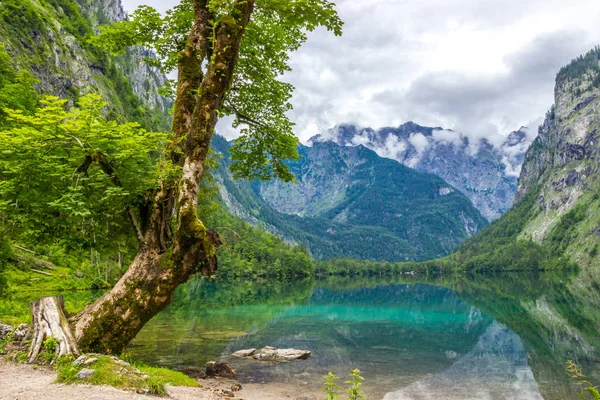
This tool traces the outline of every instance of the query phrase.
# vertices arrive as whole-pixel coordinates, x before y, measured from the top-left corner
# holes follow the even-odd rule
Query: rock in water
[[[252,356],[256,351],[256,349],[252,348],[253,349],[249,349],[241,350],[237,351],[232,354],[234,356],[243,358]]]
[[[252,358],[260,361],[277,362],[281,362],[297,360],[305,360],[311,356],[311,352],[306,350],[290,349],[277,349],[273,347],[267,346],[260,350],[252,349],[247,349],[238,351],[232,354],[237,357]]]
[[[235,370],[231,366],[226,363],[216,363],[215,361],[211,361],[206,364],[206,377],[213,377],[215,376],[229,378],[234,377],[236,374]]]

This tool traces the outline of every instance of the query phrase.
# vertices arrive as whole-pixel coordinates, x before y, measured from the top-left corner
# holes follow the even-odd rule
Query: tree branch
[[[116,174],[114,168],[111,164],[110,160],[101,152],[98,151],[91,154],[86,154],[85,160],[76,170],[77,173],[84,173],[87,177],[89,168],[94,162],[98,164],[105,174],[109,176],[115,186],[123,188],[122,182]],[[126,209],[128,216],[136,233],[136,235],[140,243],[144,243],[144,237],[140,222],[139,214],[133,207],[129,206]]]

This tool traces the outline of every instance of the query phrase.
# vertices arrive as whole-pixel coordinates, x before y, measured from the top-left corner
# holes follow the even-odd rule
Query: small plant
[[[0,342],[0,354],[2,354],[4,353],[6,348],[14,339],[14,334],[15,333],[11,332],[1,341]]]
[[[360,374],[360,369],[353,369],[349,376],[351,378],[343,383],[350,385],[346,392],[349,396],[345,400],[355,400],[364,399],[365,397],[361,395],[361,390],[362,382],[364,379]],[[331,372],[323,377],[324,384],[321,390],[326,393],[327,396],[325,400],[334,400],[338,399],[337,390],[341,388],[337,384],[337,377]]]
[[[566,368],[569,375],[571,379],[575,380],[579,384],[584,386],[584,389],[579,396],[580,400],[585,398],[595,400],[600,400],[600,392],[597,387],[593,386],[587,379],[583,374],[580,368],[573,361],[569,360],[566,364]]]
[[[350,388],[346,389],[349,396],[346,400],[359,400],[365,397],[360,394],[361,390],[362,382],[364,379],[360,374],[360,369],[353,369],[350,374],[350,380],[346,381],[345,383],[350,385]]]
[[[336,384],[337,376],[330,372],[323,378],[324,382],[323,386],[321,390],[326,393],[326,400],[336,400],[338,397],[336,391],[341,388]]]
[[[43,346],[45,350],[44,359],[48,363],[52,361],[55,357],[56,351],[58,347],[58,343],[53,337],[49,337],[44,341]]]
[[[166,386],[164,382],[161,378],[154,376],[149,376],[146,378],[146,382],[148,389],[148,393],[157,396],[164,397],[168,396],[168,392]]]

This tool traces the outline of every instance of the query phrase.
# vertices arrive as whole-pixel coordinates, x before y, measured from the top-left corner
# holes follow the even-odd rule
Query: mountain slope
[[[108,103],[108,115],[112,118],[133,120],[152,130],[166,130],[170,127],[167,112],[171,108],[172,101],[157,94],[157,90],[167,79],[157,69],[147,66],[143,59],[154,55],[141,48],[132,48],[123,56],[113,57],[90,45],[88,41],[97,25],[123,20],[125,16],[120,0],[100,0],[92,2],[84,0],[3,0],[0,4],[0,39],[18,69],[30,71],[39,81],[35,88],[41,93],[54,95],[76,102],[80,96],[92,92],[99,92]]]
[[[255,224],[265,223],[269,230],[295,242],[306,245],[317,259],[348,257],[387,261],[424,260],[447,254],[466,238],[485,226],[486,221],[464,196],[438,177],[418,172],[389,159],[382,158],[366,147],[344,147],[331,143],[318,143],[311,147],[300,147],[301,158],[299,162],[289,164],[300,182],[290,185],[279,181],[261,182],[233,181],[227,170],[229,144],[219,137],[213,141],[213,148],[225,157],[217,177],[222,186],[221,196],[228,208],[235,214]]]
[[[377,130],[369,128],[359,128],[353,125],[339,125],[324,135],[318,135],[311,139],[312,143],[331,141],[343,146],[354,146],[363,145],[377,152],[380,156],[397,160],[403,164],[421,171],[438,175],[469,198],[480,212],[490,220],[494,220],[508,210],[512,204],[516,188],[518,171],[528,143],[526,127],[511,133],[505,142],[498,149],[485,140],[475,143],[458,132],[421,126],[412,122],[408,122],[396,128],[388,127]]]
[[[527,152],[518,185],[516,206],[498,221],[459,248],[456,259],[471,259],[470,264],[485,263],[492,259],[516,261],[522,269],[538,265],[562,266],[569,259],[584,267],[598,266],[599,260],[598,253],[600,245],[600,153],[598,135],[600,123],[600,46],[574,61],[560,71],[556,79],[555,104],[548,112],[536,138]]]

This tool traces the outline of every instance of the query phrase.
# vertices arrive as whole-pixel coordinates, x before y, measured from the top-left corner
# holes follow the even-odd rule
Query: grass
[[[159,379],[166,384],[176,386],[199,387],[198,382],[194,379],[180,372],[172,370],[165,368],[151,367],[140,363],[133,364],[143,373],[147,373],[150,377],[154,377]]]
[[[13,326],[17,326],[21,323],[31,323],[31,315],[29,307],[29,303],[42,297],[56,295],[66,291],[70,293],[65,298],[65,307],[68,312],[73,314],[78,312],[101,295],[103,291],[90,291],[89,286],[85,280],[74,277],[72,272],[69,268],[59,267],[50,272],[52,276],[37,274],[28,270],[22,270],[14,266],[9,266],[4,274],[7,278],[8,288],[0,298],[0,322],[6,323]]]
[[[195,380],[179,372],[161,368],[150,367],[142,364],[124,365],[117,362],[110,356],[94,355],[97,360],[87,366],[75,366],[70,358],[64,358],[58,361],[56,368],[58,373],[57,382],[66,384],[85,383],[96,385],[107,385],[125,390],[140,391],[147,391],[151,394],[161,396],[167,396],[166,385],[196,387],[200,386]],[[95,371],[90,378],[82,380],[75,377],[84,367]]]

